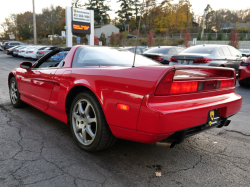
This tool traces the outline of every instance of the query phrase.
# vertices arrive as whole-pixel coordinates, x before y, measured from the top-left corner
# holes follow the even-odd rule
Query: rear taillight
[[[15,51],[18,52],[19,52],[19,50]]]
[[[44,52],[40,52],[40,54],[44,54]]]
[[[212,60],[207,58],[206,58],[203,58],[199,59],[193,60],[193,63],[202,63],[200,64],[208,63]]]
[[[25,52],[23,49],[21,52]]]
[[[171,90],[171,86],[173,81],[173,76],[174,78],[175,71],[170,71],[161,81],[159,84],[155,93],[155,95],[165,95],[169,94],[170,90]]]
[[[210,91],[218,89],[231,88],[235,86],[235,79],[233,78],[229,79],[215,80],[210,80],[182,81],[173,81],[173,76],[174,78],[175,71],[170,71],[162,80],[159,84],[156,90],[155,95],[162,96],[164,95],[175,94],[192,93],[197,92]]]
[[[250,63],[246,61],[242,61],[240,65],[241,66],[248,66]]]
[[[9,52],[12,52],[12,50],[9,50]]]
[[[57,54],[60,56],[62,56],[62,54]]]
[[[178,59],[171,57],[170,60],[170,62],[178,62]]]
[[[33,53],[33,51],[29,51],[29,53]]]
[[[164,60],[163,59],[163,57],[154,57],[153,60],[160,61]]]

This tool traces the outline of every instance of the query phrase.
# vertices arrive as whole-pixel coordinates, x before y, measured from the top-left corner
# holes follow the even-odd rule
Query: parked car
[[[184,50],[178,55],[173,55],[170,61],[170,65],[191,65],[208,66],[225,67],[234,68],[237,74],[238,72],[239,66],[243,59],[247,59],[244,56],[243,58],[241,54],[238,50],[231,46],[227,45],[196,45],[198,46],[193,46],[188,48]]]
[[[20,46],[15,46],[6,50],[7,51],[7,55],[13,55],[13,51],[14,49],[19,47]]]
[[[18,57],[20,50],[25,48],[26,46],[27,45],[23,45],[19,46],[13,50],[13,55],[12,53],[13,57]]]
[[[162,64],[169,64],[170,60],[170,57],[171,59],[172,55],[176,55],[183,51],[183,48],[179,47],[167,46],[158,46],[160,47],[156,47],[149,49],[142,54],[143,55],[156,61],[157,61]]]
[[[243,57],[250,57],[250,50],[248,49],[239,49],[239,50],[241,53]]]
[[[241,62],[239,69],[239,80],[238,78],[240,86],[250,86],[250,58],[247,59]]]
[[[36,59],[40,59],[42,57],[46,54],[53,50],[54,49],[58,47],[53,47],[51,46],[49,47],[44,48],[46,49],[38,50],[36,55]]]
[[[40,50],[45,50],[43,49],[47,48],[47,46],[35,46],[35,47],[28,50],[27,58],[28,58],[36,59],[37,57],[36,58],[37,54],[37,51]]]
[[[53,61],[62,62],[60,61],[64,60],[68,53],[68,51],[64,51],[60,52],[51,57],[51,60]]]
[[[22,50],[19,50],[18,56],[21,57],[26,57],[27,53],[25,52],[27,51],[31,48],[35,47],[33,46],[25,46],[27,47],[20,49]]]
[[[21,42],[15,41],[7,41],[9,42],[5,42],[3,47],[4,49],[5,50],[6,50],[15,46],[21,45],[25,45]]]
[[[136,50],[136,54],[140,54],[139,55],[148,50],[146,49],[148,48],[143,47],[139,47],[139,45]],[[134,53],[135,51],[135,46],[131,47],[124,47],[122,48],[130,51]]]
[[[127,38],[137,38],[137,36],[136,35],[128,34]]]
[[[236,76],[234,70],[229,68],[200,67],[188,66],[165,66],[141,55],[137,55],[134,67],[134,54],[121,48],[86,46],[74,46],[69,52],[64,61],[58,62],[51,60],[51,57],[63,51],[68,51],[70,48],[56,48],[35,63],[25,61],[20,64],[20,68],[15,68],[8,76],[10,97],[13,107],[22,107],[23,101],[62,121],[70,125],[73,136],[79,147],[87,151],[95,151],[111,147],[115,142],[116,138],[120,138],[145,143],[155,143],[172,147],[176,144],[181,143],[184,138],[211,128],[227,126],[230,122],[229,117],[240,111],[242,101],[242,97],[234,92]]]

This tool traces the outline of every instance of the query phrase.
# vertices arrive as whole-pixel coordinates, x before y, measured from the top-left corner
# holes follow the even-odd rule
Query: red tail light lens
[[[170,93],[171,87],[173,80],[173,76],[174,78],[175,71],[170,71],[161,81],[159,84],[155,93],[155,95],[166,95]]]
[[[21,52],[25,52],[23,49]]]
[[[44,52],[40,52],[40,54],[44,54]]]
[[[121,104],[117,104],[117,108],[121,110],[129,111],[130,110],[130,106],[129,105]]]
[[[29,51],[29,53],[33,53],[33,51]]]
[[[171,57],[170,60],[170,62],[178,62],[178,59]]]
[[[163,57],[154,57],[153,60],[160,61],[164,60],[163,59]]]
[[[208,63],[212,60],[207,58],[206,58],[203,58],[199,59],[193,60],[193,63],[202,63],[200,64]]]
[[[230,79],[232,80],[222,80],[220,84],[220,88],[224,88],[233,87],[235,86],[235,82],[234,79]]]
[[[198,87],[198,81],[192,81],[188,82],[173,82],[171,88],[170,94],[185,93],[196,92]]]
[[[248,66],[250,63],[246,61],[242,61],[240,65],[241,66]]]

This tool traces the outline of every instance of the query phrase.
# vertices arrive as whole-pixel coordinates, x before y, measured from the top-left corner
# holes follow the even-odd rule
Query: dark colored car
[[[225,68],[163,65],[141,55],[136,55],[134,67],[134,54],[121,48],[86,46],[75,46],[70,49],[66,48],[58,48],[52,51],[34,63],[25,61],[20,64],[20,68],[15,69],[9,73],[8,81],[11,104],[15,107],[21,107],[25,102],[69,125],[73,136],[79,147],[87,151],[96,151],[107,148],[113,145],[117,138],[152,144],[163,145],[170,147],[182,142],[184,138],[215,127],[228,126],[231,121],[227,119],[241,110],[242,97],[235,93],[235,71],[229,68]],[[65,59],[59,63],[51,59],[55,54],[70,50]]]
[[[179,54],[177,55],[173,55],[171,59],[170,65],[188,65],[205,66],[226,67],[235,69],[236,73],[238,73],[239,66],[240,64],[246,57],[242,57],[241,53],[238,50],[231,46],[227,45],[197,45],[188,48],[184,50]]]
[[[6,50],[15,46],[24,45],[22,42],[14,41],[7,41],[9,42],[5,42],[3,46],[4,50]]]
[[[240,64],[239,71],[238,75],[239,79],[238,78],[240,86],[250,86],[250,58],[249,58],[245,60]]]
[[[127,38],[137,38],[137,36],[136,35],[128,34]]]
[[[143,55],[156,61],[157,61],[162,64],[166,64],[168,65],[172,56],[172,55],[176,55],[183,51],[183,48],[179,47],[169,46],[158,46],[160,47],[155,47],[150,49],[146,51],[141,55]]]

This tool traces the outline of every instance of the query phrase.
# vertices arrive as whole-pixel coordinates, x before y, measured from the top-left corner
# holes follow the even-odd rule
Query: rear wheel
[[[13,77],[10,79],[9,86],[9,93],[11,102],[13,106],[13,107],[18,108],[22,107],[24,104],[20,99],[20,95],[17,84],[15,77]]]
[[[249,85],[247,83],[243,81],[239,81],[239,85],[243,87],[247,87]]]
[[[97,99],[92,93],[88,92],[82,92],[77,95],[73,101],[71,106],[70,113],[70,122],[72,134],[78,145],[78,146],[86,151],[96,151],[107,148],[111,146],[115,143],[116,139],[110,130],[101,107]]]

